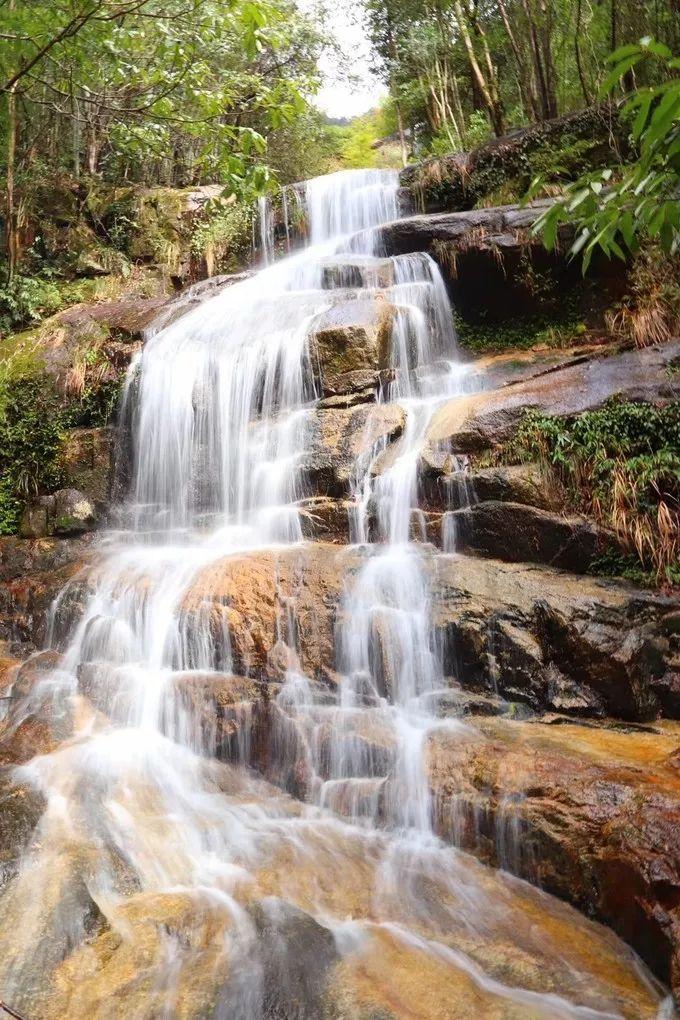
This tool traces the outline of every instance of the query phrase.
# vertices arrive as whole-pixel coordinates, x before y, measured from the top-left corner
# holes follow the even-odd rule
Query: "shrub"
[[[0,287],[0,336],[6,335],[14,330],[39,321],[45,316],[53,314],[61,307],[62,301],[58,285],[52,280],[46,280],[38,277],[16,276],[12,281]]]
[[[658,407],[613,399],[602,408],[573,418],[548,417],[538,412],[527,412],[512,445],[514,454],[520,459],[537,457],[564,485],[565,493],[576,508],[586,511],[615,531],[624,549],[636,556],[643,570],[652,571],[658,582],[676,583],[678,579],[678,559],[680,545],[680,402]]]

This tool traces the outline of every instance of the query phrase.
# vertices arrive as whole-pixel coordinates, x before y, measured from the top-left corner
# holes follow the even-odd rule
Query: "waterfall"
[[[435,838],[426,768],[428,737],[439,727],[468,740],[469,724],[440,711],[446,690],[433,629],[430,588],[432,551],[419,542],[418,463],[428,423],[439,405],[472,385],[458,354],[447,293],[436,265],[426,253],[383,259],[373,229],[398,216],[398,175],[390,170],[343,171],[298,185],[284,200],[285,259],[274,260],[277,224],[268,203],[262,203],[260,241],[265,269],[220,292],[149,338],[127,381],[126,426],[131,432],[130,484],[114,531],[102,537],[96,566],[62,593],[53,610],[52,641],[63,654],[58,667],[37,685],[19,714],[59,708],[67,736],[15,771],[17,779],[44,798],[44,812],[19,868],[0,891],[0,996],[33,1017],[110,1017],[321,1018],[328,990],[317,983],[325,959],[342,988],[343,1016],[600,1018],[638,1015],[653,1016],[659,995],[633,971],[624,950],[575,913],[509,876],[495,873]],[[278,584],[275,555],[293,550],[305,555],[300,503],[309,494],[304,467],[321,394],[310,339],[315,323],[338,303],[379,295],[393,309],[388,368],[366,421],[392,403],[402,407],[406,425],[392,446],[367,440],[354,465],[350,486],[352,554],[336,622],[332,683],[305,674],[298,651],[295,585]],[[209,598],[210,572],[262,552],[272,555],[252,584],[274,585],[280,665],[266,692],[270,739],[267,781],[250,769],[257,735],[252,706],[265,681],[247,671],[249,650],[234,648],[234,604]],[[635,1001],[633,1007],[590,966],[601,953]],[[229,677],[231,701],[204,700]],[[308,244],[295,252],[294,235],[303,217]],[[554,934],[559,929],[586,949],[571,952]]]

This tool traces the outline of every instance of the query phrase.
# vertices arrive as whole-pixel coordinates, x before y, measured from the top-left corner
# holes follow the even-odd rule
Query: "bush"
[[[62,481],[58,458],[62,432],[62,421],[56,396],[42,378],[31,378],[9,383],[3,379],[0,384],[0,534],[12,534],[16,532],[20,515],[26,502],[40,492],[57,489]]]
[[[62,301],[58,285],[52,280],[46,280],[38,277],[16,276],[12,281],[0,287],[0,336],[6,335],[14,330],[39,321],[45,316],[53,314],[61,307]]]

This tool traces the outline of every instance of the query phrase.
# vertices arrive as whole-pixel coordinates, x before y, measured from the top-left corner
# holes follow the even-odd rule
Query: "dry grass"
[[[633,340],[638,348],[668,342],[678,330],[680,324],[665,303],[659,299],[641,307],[629,308],[625,306],[614,312],[606,312],[605,319],[607,327],[613,336],[626,340]]]

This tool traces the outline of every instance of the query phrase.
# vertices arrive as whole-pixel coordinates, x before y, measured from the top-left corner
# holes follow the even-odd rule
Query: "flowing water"
[[[130,435],[129,495],[85,579],[66,588],[54,606],[51,642],[64,656],[13,710],[12,727],[44,716],[56,736],[44,752],[16,770],[17,781],[44,797],[44,810],[20,865],[0,891],[0,997],[30,1017],[368,1018],[639,1018],[665,1015],[662,994],[635,956],[615,937],[565,905],[503,872],[494,872],[434,837],[426,767],[428,733],[441,726],[466,740],[469,724],[437,710],[447,697],[431,621],[428,562],[435,550],[419,541],[425,525],[418,511],[418,460],[427,424],[439,403],[473,385],[458,361],[447,297],[437,268],[425,254],[380,259],[371,228],[398,216],[396,173],[354,170],[311,181],[284,195],[287,258],[274,261],[272,214],[263,209],[261,240],[268,266],[251,279],[226,289],[153,336],[128,374],[121,436]],[[236,653],[228,608],[215,620],[215,602],[198,583],[231,557],[306,553],[300,509],[319,382],[309,343],[315,325],[336,303],[378,297],[393,309],[388,369],[375,406],[397,402],[407,415],[401,438],[389,447],[371,442],[370,419],[351,479],[350,531],[356,552],[337,615],[330,684],[304,673],[298,648],[295,591],[278,582],[278,643],[286,653],[271,686],[267,781],[247,767],[254,759],[253,680],[236,677],[223,762],[214,758],[218,726],[201,697],[233,674]],[[302,218],[309,243],[294,252]],[[187,592],[204,591],[187,606]]]

